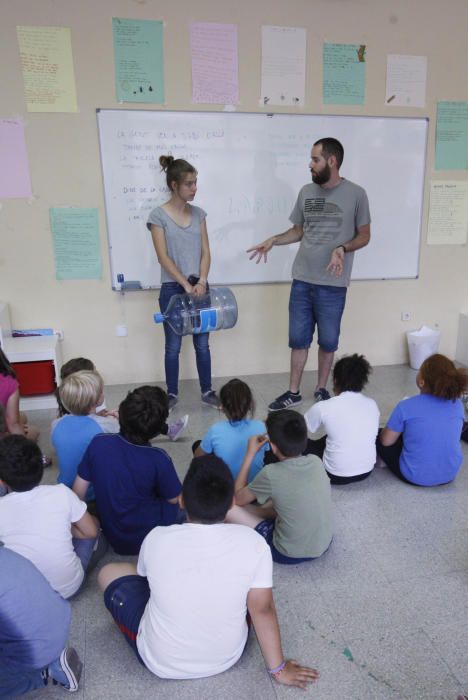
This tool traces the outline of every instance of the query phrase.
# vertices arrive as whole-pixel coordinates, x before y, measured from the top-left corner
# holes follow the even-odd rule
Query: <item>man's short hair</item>
[[[74,415],[88,415],[100,402],[103,392],[104,387],[103,380],[99,373],[94,370],[82,370],[68,375],[62,382],[59,388],[59,394],[62,402],[67,411]]]
[[[302,454],[307,446],[307,427],[303,415],[293,410],[287,409],[269,413],[265,422],[266,424],[267,432],[271,442],[276,445],[284,457],[296,457]]]
[[[361,392],[369,380],[369,376],[372,371],[370,364],[363,355],[355,354],[349,356],[345,356],[336,362],[333,371],[333,381],[337,389],[341,392],[348,391],[357,392]]]
[[[165,391],[159,387],[144,385],[128,393],[126,397],[119,406],[119,420],[121,433],[130,443],[142,445],[146,444],[159,434],[169,415],[168,397]]]
[[[226,464],[218,457],[212,454],[193,458],[183,483],[182,492],[185,507],[190,521],[207,524],[223,522],[228,511],[232,505],[234,493],[234,482],[232,474]]]
[[[29,491],[39,484],[43,475],[43,463],[41,450],[35,442],[21,435],[8,435],[0,441],[0,478],[12,491],[21,492]]]
[[[340,141],[332,137],[326,137],[320,139],[313,144],[315,146],[322,146],[322,155],[326,158],[333,156],[336,158],[338,170],[341,166],[344,158],[344,149]]]

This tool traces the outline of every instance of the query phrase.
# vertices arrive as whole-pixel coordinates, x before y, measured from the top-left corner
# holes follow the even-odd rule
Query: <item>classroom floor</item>
[[[468,444],[463,444],[465,467],[452,485],[428,489],[413,487],[397,480],[387,469],[376,469],[369,479],[361,483],[332,487],[335,515],[335,537],[329,552],[317,561],[290,567],[275,565],[274,576],[275,595],[285,654],[319,670],[322,678],[306,692],[281,686],[268,678],[254,634],[239,664],[219,676],[195,681],[162,681],[140,666],[104,608],[94,572],[74,602],[70,643],[76,647],[85,665],[76,700],[123,700],[156,697],[160,700],[219,700],[228,698],[262,700],[310,697],[319,700],[342,698],[349,700],[426,699],[455,700],[458,692],[468,691],[468,475]],[[173,416],[190,413],[189,427],[179,443],[157,440],[170,454],[182,479],[191,459],[191,445],[218,417],[214,410],[201,404],[195,380],[181,382],[180,403]],[[383,424],[397,400],[416,392],[414,370],[401,366],[375,367],[367,393],[378,401]],[[287,374],[246,377],[257,400],[257,418],[265,416],[267,404],[287,387]],[[46,448],[52,411],[36,411],[29,416],[43,428],[42,448]],[[106,389],[107,407],[115,407],[131,386],[119,386]],[[308,372],[303,383],[304,396],[303,412],[310,406],[316,372]],[[51,687],[35,694],[40,699],[65,698],[65,691]],[[53,484],[56,474],[54,467],[47,470],[45,481]],[[105,562],[125,559],[108,551]],[[224,381],[218,378],[214,383],[218,389]]]

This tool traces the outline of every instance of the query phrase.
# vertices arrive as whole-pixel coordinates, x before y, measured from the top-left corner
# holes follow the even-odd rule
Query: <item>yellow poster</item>
[[[66,27],[49,27],[17,26],[17,35],[22,66],[26,101],[28,112],[77,112],[77,104],[72,54],[70,29]]]

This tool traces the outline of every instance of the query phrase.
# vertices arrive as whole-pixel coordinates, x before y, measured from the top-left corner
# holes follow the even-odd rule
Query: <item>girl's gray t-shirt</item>
[[[179,226],[166,212],[162,207],[157,207],[151,211],[146,227],[151,231],[151,223],[163,229],[165,237],[168,255],[183,275],[187,278],[191,275],[199,276],[200,272],[201,246],[201,224],[205,219],[207,215],[203,209],[194,205],[189,205],[191,212],[191,223],[186,227]],[[173,277],[161,266],[161,283],[175,281]]]

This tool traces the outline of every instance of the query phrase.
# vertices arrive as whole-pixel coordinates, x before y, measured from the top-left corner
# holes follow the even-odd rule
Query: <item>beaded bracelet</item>
[[[280,665],[275,668],[271,669],[268,669],[268,673],[274,676],[279,675],[284,669],[286,665],[286,661],[283,661]]]

